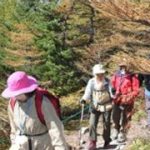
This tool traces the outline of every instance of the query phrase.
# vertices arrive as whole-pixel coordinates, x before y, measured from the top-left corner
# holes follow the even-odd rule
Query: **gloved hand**
[[[120,100],[121,104],[132,104],[133,102],[133,96],[130,94],[126,94],[128,95],[122,95]]]
[[[112,87],[111,90],[111,94],[114,95],[116,94],[116,89]]]
[[[118,95],[114,95],[117,97],[113,100],[115,104],[122,104],[122,101],[123,103],[125,99],[124,99],[123,95],[119,94],[116,94]]]
[[[116,99],[116,95],[111,95],[112,100],[113,99]]]
[[[81,99],[80,102],[82,104],[86,104],[86,101],[83,99]]]
[[[134,102],[134,96],[132,94],[128,94],[126,99],[126,103],[129,104],[135,103]]]

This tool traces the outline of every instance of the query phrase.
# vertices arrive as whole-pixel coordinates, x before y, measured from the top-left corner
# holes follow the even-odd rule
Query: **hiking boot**
[[[147,131],[146,132],[150,133],[150,125],[148,124],[144,126],[143,129]]]
[[[110,142],[113,140],[110,139],[109,141],[105,141],[104,144],[103,148],[104,147],[105,148],[109,148],[110,144]]]
[[[146,124],[148,125],[145,125],[145,129],[150,130],[150,124]]]
[[[87,149],[88,150],[95,150],[96,148],[96,141],[89,140],[91,141],[88,142]]]
[[[122,143],[126,141],[126,136],[124,132],[120,132],[118,135],[118,137],[117,141],[120,143]]]
[[[111,138],[113,139],[111,140],[116,140],[118,137],[119,131],[118,130],[114,128],[112,134]]]

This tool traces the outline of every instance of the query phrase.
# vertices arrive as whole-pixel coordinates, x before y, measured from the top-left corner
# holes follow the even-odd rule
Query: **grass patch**
[[[133,121],[137,121],[137,122],[141,120],[142,118],[146,118],[147,114],[146,115],[145,104],[144,97],[139,97],[135,103],[134,109],[136,110],[134,110],[135,112],[132,118]]]
[[[138,122],[138,121],[142,120],[141,119],[146,117],[146,112],[144,110],[140,110],[136,112],[133,116],[133,120]]]
[[[142,139],[138,138],[140,139],[136,139],[132,142],[131,146],[128,146],[130,147],[126,150],[150,150],[150,140],[148,139]]]
[[[5,133],[4,135],[4,132],[0,130],[0,150],[7,150],[9,148],[10,144],[9,135],[8,137]]]

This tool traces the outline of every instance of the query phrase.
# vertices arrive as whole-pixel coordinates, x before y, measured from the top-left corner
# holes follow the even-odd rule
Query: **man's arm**
[[[16,135],[15,136],[16,131],[16,127],[14,121],[13,112],[10,104],[9,102],[8,109],[8,115],[10,123],[11,130],[10,137],[11,143],[14,144],[15,143],[15,139]]]
[[[93,85],[92,80],[91,78],[88,82],[87,86],[86,86],[84,94],[81,100],[81,101],[84,100],[84,101],[91,100],[92,96],[92,83]]]

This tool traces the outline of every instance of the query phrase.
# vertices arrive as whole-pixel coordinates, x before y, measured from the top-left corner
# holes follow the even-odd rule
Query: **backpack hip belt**
[[[48,133],[48,130],[45,131],[45,132],[37,134],[32,135],[24,133],[25,134],[18,134],[22,136],[23,135],[29,137],[35,137],[44,135]]]
[[[97,111],[103,112],[110,111],[112,108],[112,103],[111,102],[103,105],[98,104],[95,108]]]

